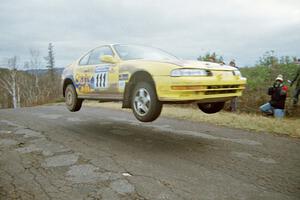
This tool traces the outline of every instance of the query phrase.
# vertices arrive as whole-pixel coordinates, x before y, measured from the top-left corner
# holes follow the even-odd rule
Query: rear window
[[[89,52],[87,55],[86,55],[80,60],[79,65],[87,65],[88,63],[89,58],[90,54]]]

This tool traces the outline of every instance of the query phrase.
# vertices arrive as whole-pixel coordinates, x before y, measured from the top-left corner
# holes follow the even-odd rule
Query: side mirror
[[[100,57],[100,61],[107,63],[114,63],[112,64],[117,63],[117,61],[113,56],[109,55],[103,55]]]

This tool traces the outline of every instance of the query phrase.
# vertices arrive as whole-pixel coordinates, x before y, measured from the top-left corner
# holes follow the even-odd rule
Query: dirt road
[[[300,139],[276,136],[270,134],[254,133],[199,123],[165,118],[160,118],[153,123],[141,123],[135,120],[131,113],[108,109],[84,107],[81,111],[74,113],[68,112],[64,106],[43,106],[32,108],[26,108],[14,110],[0,110],[0,199],[110,199],[193,199],[214,200],[225,199],[231,200],[238,199],[258,199],[283,200],[300,198]]]

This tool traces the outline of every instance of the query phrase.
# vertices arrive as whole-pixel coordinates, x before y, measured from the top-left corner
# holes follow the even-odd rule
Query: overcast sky
[[[0,0],[0,60],[17,55],[23,63],[28,57],[30,48],[39,49],[43,56],[47,56],[47,47],[49,42],[53,42],[57,67],[63,67],[76,59],[86,51],[102,44],[113,43],[126,43],[143,44],[161,48],[179,57],[187,59],[195,59],[200,55],[214,51],[224,56],[226,62],[234,58],[239,66],[253,65],[264,52],[270,50],[275,50],[277,55],[300,56],[300,0],[196,0],[192,1],[186,0],[182,1],[172,0],[128,0],[124,1],[104,0],[90,0],[86,1],[72,0],[68,1],[58,0]]]

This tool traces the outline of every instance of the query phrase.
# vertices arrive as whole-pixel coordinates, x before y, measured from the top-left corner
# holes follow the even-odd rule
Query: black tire
[[[224,108],[225,102],[215,102],[211,103],[198,103],[198,105],[199,109],[205,113],[210,114],[216,113],[220,111]]]
[[[162,103],[158,100],[155,88],[153,85],[147,82],[139,82],[134,88],[132,92],[131,101],[131,107],[135,116],[139,121],[144,122],[149,122],[153,121],[158,118],[161,112],[162,108]]]
[[[70,84],[66,87],[65,92],[65,100],[67,108],[72,112],[75,112],[80,110],[82,105],[83,99],[79,99],[77,96],[76,90],[75,89],[73,85],[74,84]]]

